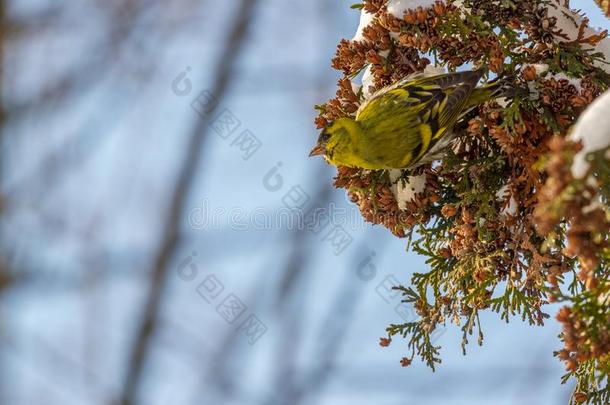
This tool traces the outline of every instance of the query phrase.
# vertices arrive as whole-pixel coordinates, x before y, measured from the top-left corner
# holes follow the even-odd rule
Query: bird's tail
[[[475,88],[469,100],[468,108],[471,108],[481,104],[487,101],[503,97],[508,98],[513,98],[517,92],[517,88],[514,76],[506,76],[504,77],[495,79],[482,86]]]

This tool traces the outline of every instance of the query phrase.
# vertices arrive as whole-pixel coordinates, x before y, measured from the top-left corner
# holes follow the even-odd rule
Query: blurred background
[[[409,280],[412,273],[427,271],[423,260],[406,251],[406,241],[394,238],[387,230],[365,224],[342,192],[331,188],[334,169],[306,155],[316,139],[313,105],[333,97],[338,74],[329,67],[338,40],[353,37],[360,17],[349,1],[244,0],[214,1],[107,0],[97,1],[0,0],[0,404],[144,404],[148,405],[271,404],[565,404],[573,387],[560,385],[563,366],[552,357],[559,328],[552,319],[545,328],[533,328],[516,319],[507,325],[492,314],[484,318],[485,345],[478,347],[474,336],[466,357],[461,356],[459,327],[436,331],[444,363],[433,373],[417,361],[409,368],[401,368],[398,360],[409,352],[399,339],[386,349],[378,345],[387,324],[414,319],[414,314],[389,287]],[[581,5],[597,27],[608,24],[592,2]]]

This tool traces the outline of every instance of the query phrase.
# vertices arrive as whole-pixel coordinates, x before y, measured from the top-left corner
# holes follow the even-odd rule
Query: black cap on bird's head
[[[324,156],[326,153],[326,144],[330,138],[330,135],[326,129],[324,129],[321,133],[316,144],[312,149],[309,154],[309,157],[320,156]]]

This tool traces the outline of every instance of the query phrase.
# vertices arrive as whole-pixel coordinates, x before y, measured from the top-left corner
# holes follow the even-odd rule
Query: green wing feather
[[[376,157],[387,159],[387,153],[383,153],[383,148],[405,151],[404,155],[389,163],[391,167],[406,167],[418,161],[450,129],[469,106],[469,99],[482,75],[482,70],[452,73],[429,77],[408,77],[394,86],[372,96],[371,100],[360,108],[355,117],[371,139],[364,140],[362,147],[366,148]]]

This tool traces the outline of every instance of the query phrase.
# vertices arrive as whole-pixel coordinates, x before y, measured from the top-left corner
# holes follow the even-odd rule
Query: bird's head
[[[325,127],[321,133],[316,144],[309,154],[310,157],[317,156],[324,156],[328,162],[335,164],[334,163],[335,152],[343,149],[350,143],[350,139],[354,132],[358,131],[358,125],[352,118],[339,118]]]

